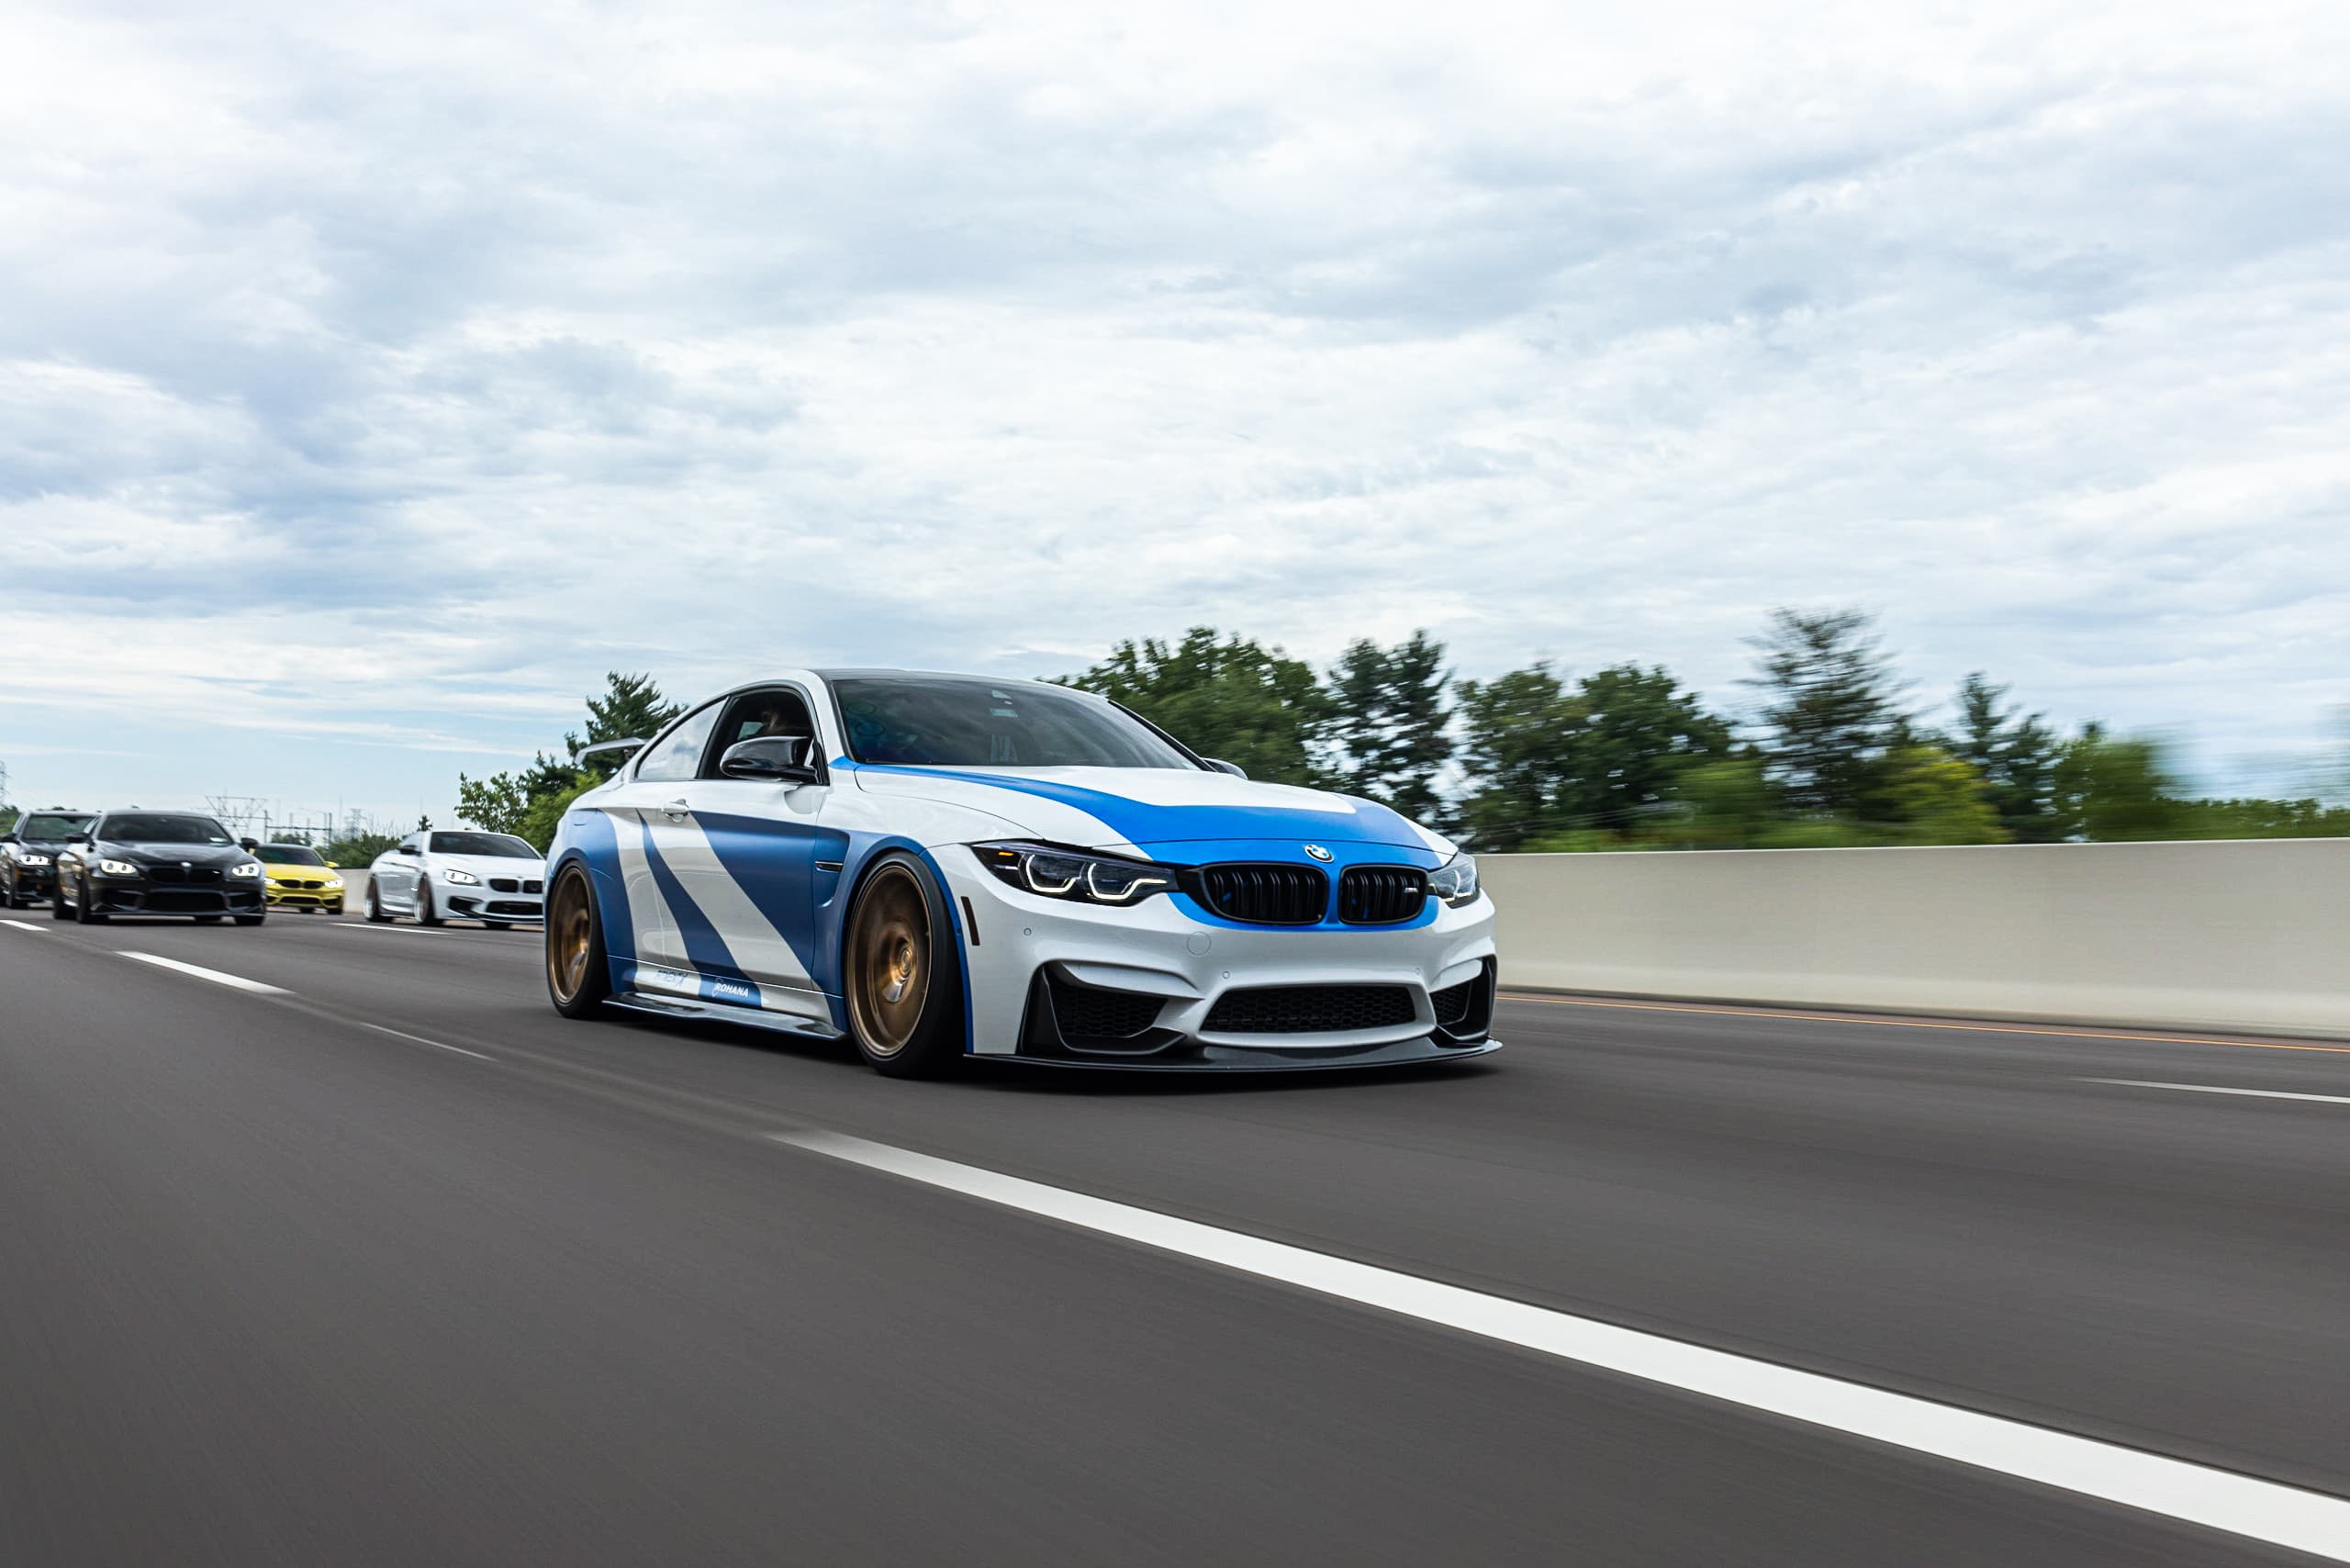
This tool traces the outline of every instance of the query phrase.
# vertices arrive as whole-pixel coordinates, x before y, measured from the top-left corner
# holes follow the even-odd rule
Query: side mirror
[[[1245,779],[1248,776],[1243,768],[1234,763],[1222,759],[1210,757],[1203,759],[1211,768],[1234,777]]]
[[[249,854],[256,853],[261,847],[259,841],[250,838],[245,838],[239,841],[239,846]]]
[[[324,862],[326,868],[330,869],[340,869],[340,863],[334,862]]]
[[[811,735],[770,734],[752,737],[729,746],[720,758],[719,771],[725,778],[782,783],[804,784],[821,782],[822,771],[809,760],[815,743]]]
[[[86,830],[73,832],[63,841],[69,844],[78,844],[86,845],[94,842],[92,834]]]
[[[19,842],[17,834],[12,830],[0,833],[0,843],[15,843]]]

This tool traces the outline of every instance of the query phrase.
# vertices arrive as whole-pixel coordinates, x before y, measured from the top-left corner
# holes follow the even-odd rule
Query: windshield
[[[509,835],[487,833],[437,832],[430,834],[429,852],[435,854],[539,860],[540,853],[525,841]]]
[[[231,836],[216,820],[196,814],[129,813],[107,815],[97,836],[110,842],[209,846],[228,846],[234,842]]]
[[[851,756],[857,762],[914,766],[1004,767],[1091,767],[1195,769],[1196,764],[1139,721],[1107,702],[1040,683],[957,678],[847,678],[834,682]]]
[[[26,842],[61,842],[74,834],[86,830],[95,818],[94,814],[75,815],[35,815],[26,818],[19,827],[19,837]]]
[[[320,856],[314,850],[306,846],[291,845],[264,845],[257,854],[266,863],[316,867],[323,867],[325,863]]]

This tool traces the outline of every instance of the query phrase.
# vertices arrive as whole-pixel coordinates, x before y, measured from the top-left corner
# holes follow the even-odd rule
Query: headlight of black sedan
[[[1008,885],[1036,895],[1104,905],[1128,905],[1177,886],[1173,870],[1153,863],[1028,843],[1007,843],[973,846],[981,864]]]

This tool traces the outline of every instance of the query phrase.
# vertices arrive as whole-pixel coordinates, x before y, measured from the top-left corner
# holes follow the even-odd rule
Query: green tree
[[[1329,722],[1331,704],[1310,665],[1237,635],[1223,638],[1214,628],[1199,625],[1173,644],[1158,639],[1123,642],[1102,661],[1063,682],[1117,700],[1202,754],[1234,762],[1254,778],[1299,785],[1324,785],[1329,780],[1315,762]]]
[[[1329,673],[1327,689],[1333,711],[1330,737],[1337,756],[1336,773],[1351,792],[1379,800],[1416,821],[1434,821],[1443,807],[1434,781],[1453,751],[1445,691],[1450,678],[1443,667],[1444,646],[1420,629],[1406,641],[1384,649],[1366,638],[1351,644]]]
[[[1470,785],[1460,812],[1460,824],[1480,848],[1502,852],[1540,839],[1547,846],[1563,846],[1572,834],[1596,835],[1575,844],[1609,845],[1644,829],[1662,826],[1684,771],[1729,756],[1734,748],[1729,723],[1707,711],[1695,693],[1683,691],[1666,669],[1628,664],[1608,666],[1567,687],[1544,662],[1485,682],[1460,681],[1461,763]]]
[[[1758,652],[1760,673],[1746,683],[1762,690],[1765,769],[1794,814],[1859,821],[1882,812],[1890,749],[1909,740],[1911,729],[1898,700],[1902,686],[1877,641],[1870,616],[1854,609],[1810,615],[1784,608],[1774,611],[1769,632],[1749,642]]]
[[[1569,733],[1568,765],[1559,808],[1572,824],[1624,834],[1652,819],[1672,796],[1681,774],[1693,765],[1727,758],[1734,749],[1729,723],[1707,711],[1695,693],[1684,691],[1663,666],[1643,667],[1628,663],[1602,669],[1578,682],[1579,721]]]
[[[682,706],[668,701],[649,675],[608,672],[606,691],[599,697],[591,695],[585,700],[589,717],[585,739],[567,733],[565,738],[567,755],[573,767],[579,766],[578,753],[587,745],[624,739],[651,740],[684,711]],[[591,759],[584,766],[598,778],[608,777],[626,758],[607,756]]]
[[[2163,749],[2150,739],[2109,737],[2099,724],[2092,722],[2064,747],[2055,768],[2056,805],[2066,836],[2098,842],[2155,840],[2179,836],[2182,829],[2180,803],[2176,798],[2175,780]]]
[[[1539,835],[1562,830],[1561,801],[1569,767],[1568,738],[1583,721],[1586,710],[1544,661],[1484,682],[1464,680],[1458,684],[1461,729],[1460,759],[1469,782],[1458,815],[1466,835],[1482,851],[1506,854]]]
[[[621,739],[651,739],[683,711],[681,707],[667,701],[649,675],[608,672],[606,691],[584,699],[588,716],[586,737],[569,732],[565,735],[565,757],[560,759],[540,751],[529,767],[478,780],[459,774],[458,818],[482,828],[520,836],[543,851],[548,847],[570,802],[610,774],[625,758],[603,756],[581,760],[578,754],[588,745]]]
[[[2051,843],[2063,837],[2065,826],[2055,805],[2055,775],[2064,743],[2042,722],[2042,715],[2000,706],[2010,688],[1992,685],[1982,671],[1968,674],[1959,690],[1960,728],[1948,749],[1973,767],[1984,779],[1999,823],[2015,842]]]
[[[347,829],[329,841],[320,850],[321,857],[341,868],[365,868],[378,857],[396,846],[397,839],[393,835],[364,829]]]
[[[12,832],[20,817],[19,809],[13,806],[0,805],[0,833]]]
[[[1892,812],[1891,833],[1896,841],[1914,845],[1981,845],[2010,842],[2011,834],[2001,823],[1989,783],[1971,762],[1933,745],[1909,745],[1897,748],[1889,756],[1885,795]]]

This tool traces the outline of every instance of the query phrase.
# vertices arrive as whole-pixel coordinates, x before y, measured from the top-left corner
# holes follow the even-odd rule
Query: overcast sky
[[[1733,708],[1750,635],[1774,604],[1873,608],[1929,703],[1977,666],[2059,717],[2169,733],[2212,787],[2289,789],[2350,680],[2350,6],[1960,5],[1219,6],[451,6],[6,4],[0,32],[0,749],[19,801],[189,801],[214,790],[442,816],[458,770],[494,770],[556,740],[606,668],[647,669],[682,697],[779,666],[855,661],[1052,675],[1081,667],[1117,639],[1213,622],[1326,662],[1348,638],[1431,629],[1479,677],[1531,660],[1662,662]]]

